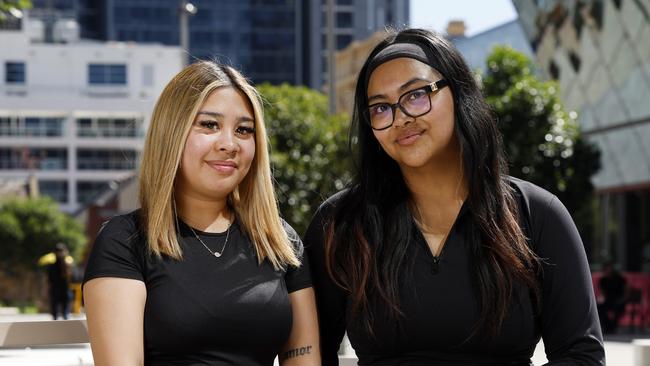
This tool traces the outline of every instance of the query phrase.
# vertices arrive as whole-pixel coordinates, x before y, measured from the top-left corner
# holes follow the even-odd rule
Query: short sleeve
[[[338,351],[346,330],[346,308],[347,296],[344,291],[335,284],[326,270],[325,257],[325,246],[326,230],[331,214],[341,194],[337,194],[324,202],[314,216],[304,237],[306,250],[308,253],[314,284],[318,313],[322,361],[323,365],[338,365]]]
[[[113,277],[133,279],[144,281],[145,264],[144,257],[146,253],[142,238],[138,235],[138,230],[134,218],[134,214],[119,216],[113,218],[104,224],[100,230],[92,248],[85,271],[83,284],[94,278],[105,277]]]
[[[308,259],[301,239],[292,227],[283,220],[283,226],[298,258],[301,263],[298,267],[290,265],[287,269],[285,276],[285,281],[288,293],[291,293],[306,288],[311,287],[312,283]]]

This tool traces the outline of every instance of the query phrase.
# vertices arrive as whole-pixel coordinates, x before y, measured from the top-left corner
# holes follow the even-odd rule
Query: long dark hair
[[[373,313],[369,305],[369,299],[376,299],[385,304],[391,315],[398,319],[402,316],[399,300],[399,280],[407,261],[407,247],[415,240],[415,222],[410,203],[411,196],[398,165],[380,146],[367,122],[367,84],[370,60],[382,50],[395,43],[412,43],[420,46],[427,56],[430,66],[439,72],[448,82],[453,95],[455,115],[455,133],[460,145],[463,167],[469,190],[466,205],[470,212],[471,229],[469,235],[472,262],[475,268],[473,281],[480,300],[480,320],[475,326],[473,335],[478,332],[488,336],[498,333],[506,313],[516,283],[529,287],[535,301],[538,297],[537,271],[540,262],[527,245],[525,236],[518,222],[518,211],[516,201],[507,179],[507,169],[495,120],[472,73],[457,50],[443,37],[422,29],[407,29],[390,35],[374,48],[360,72],[357,82],[350,140],[355,142],[356,174],[354,182],[338,203],[328,226],[325,244],[326,268],[335,283],[350,294],[352,312],[372,335]]]

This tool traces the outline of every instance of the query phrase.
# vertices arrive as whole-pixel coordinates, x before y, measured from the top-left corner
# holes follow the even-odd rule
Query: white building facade
[[[40,194],[52,196],[64,211],[73,212],[114,181],[130,175],[137,168],[144,141],[144,136],[156,99],[166,84],[183,66],[183,54],[180,48],[153,44],[103,43],[80,41],[74,37],[74,23],[54,38],[60,43],[42,43],[42,28],[38,23],[25,20],[19,29],[0,31],[0,178],[24,178],[33,175],[37,178]]]

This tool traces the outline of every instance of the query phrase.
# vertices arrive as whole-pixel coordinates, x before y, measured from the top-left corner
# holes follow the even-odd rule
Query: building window
[[[353,26],[353,14],[349,12],[337,12],[336,17],[336,27],[339,28],[352,28]]]
[[[17,18],[13,16],[4,17],[4,18],[2,22],[0,22],[0,30],[21,31],[19,30],[23,29],[22,23],[22,19],[21,18]]]
[[[334,37],[335,47],[336,45],[336,50],[341,50],[347,47],[354,39],[353,40],[353,35],[349,34],[339,34]],[[322,45],[322,49],[326,51],[328,47],[327,38],[327,34],[322,34],[321,39]]]
[[[25,62],[5,62],[5,79],[6,83],[11,84],[25,84],[26,79],[25,66]]]
[[[581,34],[584,23],[584,21],[583,12],[576,9],[576,11],[574,11],[573,20],[574,29],[575,29],[577,34],[576,34],[578,39],[580,39]]]
[[[336,42],[337,50],[339,50],[343,49],[349,45],[353,40],[353,36],[351,35],[337,35],[336,38]]]
[[[558,67],[554,61],[551,61],[549,67],[549,71],[552,78],[552,79],[557,80],[559,79],[560,75],[560,71]]]
[[[62,203],[67,203],[68,199],[68,192],[67,181],[47,181],[39,180],[38,185],[40,194],[49,196],[57,202]]]
[[[67,149],[45,148],[25,148],[6,148],[0,149],[0,170],[30,170],[34,169],[41,170],[63,170],[67,169]]]
[[[571,51],[569,53],[569,59],[573,68],[576,73],[578,73],[580,68],[581,63],[581,59],[580,58],[575,52]]]
[[[77,169],[82,170],[128,170],[135,169],[137,154],[135,150],[109,150],[79,149],[77,153]]]
[[[336,5],[353,5],[353,0],[336,0],[334,1]],[[328,0],[321,0],[321,4],[323,5],[327,5],[328,4]]]
[[[122,64],[88,64],[88,83],[92,85],[126,85],[127,82],[126,65]]]
[[[34,137],[59,137],[63,136],[63,128],[64,122],[63,118],[53,117],[0,117],[0,136],[11,136]]]
[[[138,118],[80,118],[76,120],[77,126],[77,137],[144,137],[143,120]]]
[[[89,203],[93,201],[99,194],[105,192],[109,187],[109,182],[98,181],[100,182],[77,182],[77,199],[78,203]]]

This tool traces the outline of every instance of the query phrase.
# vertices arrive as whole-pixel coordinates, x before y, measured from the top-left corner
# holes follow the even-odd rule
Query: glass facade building
[[[344,49],[354,41],[363,41],[372,36],[375,32],[389,27],[402,28],[409,23],[409,16],[410,12],[409,1],[393,0],[334,0],[334,25],[333,30],[336,51]],[[303,24],[304,40],[303,52],[305,84],[315,89],[321,89],[328,79],[327,68],[327,0],[304,1],[305,20]]]
[[[326,0],[190,0],[198,11],[188,19],[189,51],[188,60],[205,59],[217,59],[237,67],[256,83],[267,81],[275,84],[286,82],[296,85],[305,85],[315,89],[321,89],[327,77],[326,38]],[[34,0],[36,14],[74,14],[79,24],[81,37],[100,40],[152,43],[180,45],[180,0]],[[354,40],[364,40],[376,31],[388,26],[402,27],[409,22],[409,2],[400,0],[335,0],[334,16],[335,20],[334,32],[337,51],[346,47]],[[43,11],[49,7],[54,10]]]
[[[561,1],[541,0],[513,0],[528,39],[534,50],[537,62],[548,77],[559,80],[562,98],[568,109],[577,111],[580,126],[584,135],[598,146],[601,153],[601,170],[592,178],[597,194],[598,216],[594,218],[596,230],[592,244],[595,262],[614,261],[627,271],[650,271],[650,95],[650,0]]]
[[[267,81],[275,84],[286,82],[293,84],[302,84],[302,36],[300,24],[302,18],[303,0],[192,0],[197,9],[196,14],[188,17],[189,43],[188,61],[200,59],[216,59],[239,68],[255,82]],[[160,43],[166,45],[180,45],[180,0],[100,0],[95,2],[77,1],[75,6],[83,37],[107,40],[146,43]]]

